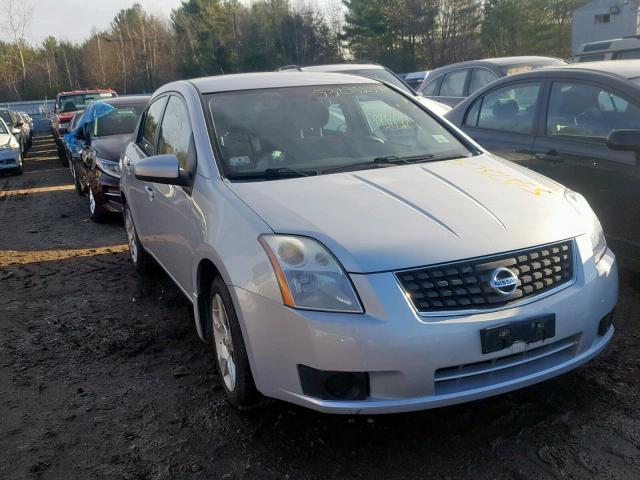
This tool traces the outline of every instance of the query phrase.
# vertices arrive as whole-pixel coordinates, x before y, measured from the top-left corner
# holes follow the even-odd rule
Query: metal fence
[[[49,130],[49,119],[53,111],[55,103],[55,99],[49,100],[0,103],[0,108],[8,108],[11,110],[21,112],[25,112],[34,120],[34,131],[39,133],[48,132]]]

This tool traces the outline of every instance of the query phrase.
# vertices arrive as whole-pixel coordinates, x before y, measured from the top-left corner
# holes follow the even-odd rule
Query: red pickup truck
[[[69,163],[64,146],[64,135],[69,131],[69,125],[74,113],[79,110],[83,110],[92,102],[98,100],[112,98],[117,96],[116,92],[110,89],[88,89],[81,90],[62,92],[57,95],[53,118],[51,123],[53,136],[55,140],[60,159],[65,166]]]

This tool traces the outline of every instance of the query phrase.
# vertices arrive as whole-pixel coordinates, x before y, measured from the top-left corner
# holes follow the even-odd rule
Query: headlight
[[[598,263],[604,255],[607,249],[606,239],[601,225],[597,217],[584,197],[576,192],[566,189],[565,192],[565,197],[572,205],[588,222],[588,233],[590,236],[595,262]]]
[[[291,307],[305,309],[354,313],[362,313],[363,310],[350,280],[337,260],[328,250],[315,240],[305,237],[278,235],[265,235],[258,238],[273,265],[282,294],[284,304]]]
[[[98,168],[105,173],[112,176],[119,178],[121,170],[118,162],[115,162],[98,158],[96,158],[95,161]]]

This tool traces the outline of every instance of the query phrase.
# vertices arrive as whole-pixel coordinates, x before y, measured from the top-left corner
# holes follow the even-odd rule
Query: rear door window
[[[439,77],[431,81],[430,80],[422,91],[422,93],[426,96],[438,96],[440,88],[440,85],[442,81],[442,77]]]
[[[447,97],[464,97],[464,89],[469,69],[463,69],[452,72],[445,75],[440,89],[440,96]]]
[[[493,72],[484,68],[476,68],[472,70],[472,71],[469,89],[469,95],[489,84],[498,78]]]
[[[154,155],[156,146],[157,135],[159,126],[163,111],[167,101],[167,97],[162,97],[151,104],[146,111],[143,116],[138,138],[138,144],[144,151],[148,155]]]
[[[517,133],[530,134],[533,130],[536,108],[541,89],[540,81],[506,86],[493,91],[484,96],[477,120],[477,126],[481,128]],[[472,116],[468,114],[468,120],[472,120]]]

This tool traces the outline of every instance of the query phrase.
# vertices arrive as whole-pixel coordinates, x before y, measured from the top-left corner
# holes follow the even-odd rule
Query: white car
[[[450,124],[421,105],[415,98],[372,79],[308,71],[220,76],[172,83],[156,91],[121,161],[121,191],[131,258],[141,272],[150,256],[158,261],[193,304],[195,326],[202,339],[213,343],[221,382],[230,402],[237,407],[251,406],[262,394],[326,412],[365,414],[417,410],[464,402],[521,388],[574,369],[599,354],[613,337],[612,317],[618,294],[617,267],[598,220],[584,198],[538,174],[490,154]]]
[[[9,170],[20,175],[23,171],[23,160],[21,148],[19,143],[14,135],[3,119],[0,118],[0,171],[4,171]]]

